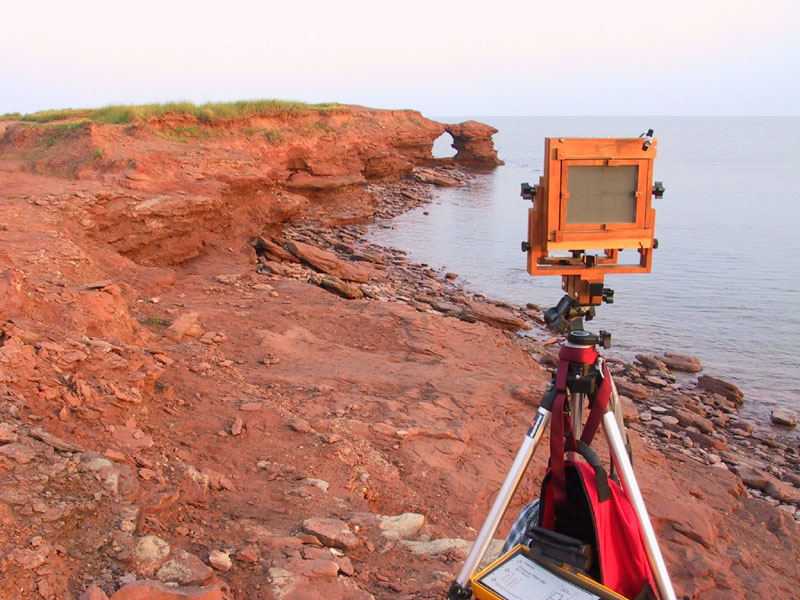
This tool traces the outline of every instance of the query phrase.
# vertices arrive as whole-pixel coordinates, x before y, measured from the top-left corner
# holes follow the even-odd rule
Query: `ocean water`
[[[768,421],[771,407],[780,406],[800,410],[800,139],[800,117],[483,117],[474,118],[498,128],[494,144],[506,164],[490,172],[477,173],[465,187],[441,189],[434,204],[401,215],[392,222],[392,229],[371,229],[372,241],[406,250],[412,260],[458,273],[465,288],[516,304],[532,302],[547,308],[562,297],[559,276],[530,277],[519,242],[526,238],[528,202],[519,197],[520,182],[537,183],[543,168],[544,137],[635,137],[652,127],[659,141],[653,180],[663,181],[666,191],[663,199],[653,199],[659,248],[654,252],[652,273],[606,277],[606,285],[615,289],[615,302],[597,307],[598,316],[586,329],[612,331],[613,347],[604,353],[630,359],[637,353],[681,352],[700,357],[705,373],[730,381],[745,392],[743,415],[758,421]],[[434,155],[452,154],[447,134],[435,144]],[[434,117],[441,122],[461,122],[465,117]]]

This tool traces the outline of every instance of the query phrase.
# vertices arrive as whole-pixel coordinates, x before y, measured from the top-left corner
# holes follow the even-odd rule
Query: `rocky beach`
[[[472,171],[499,165],[490,127],[476,122],[442,125],[417,113],[340,106],[266,112],[228,119],[171,113],[122,124],[97,123],[87,114],[42,123],[0,119],[0,599],[382,599],[442,598],[458,571],[514,456],[547,383],[562,339],[543,328],[540,306],[513,306],[462,290],[457,275],[410,262],[404,251],[370,244],[367,227],[389,226],[391,217],[432,200],[438,187],[461,185]],[[609,360],[623,403],[638,478],[677,591],[699,600],[796,597],[800,579],[800,459],[796,439],[760,430],[737,416],[743,395],[689,355],[639,355],[633,364]],[[540,449],[509,512],[514,513],[537,495],[548,457]],[[433,159],[432,142],[448,130],[459,153],[452,159]],[[796,415],[778,415],[789,427]]]

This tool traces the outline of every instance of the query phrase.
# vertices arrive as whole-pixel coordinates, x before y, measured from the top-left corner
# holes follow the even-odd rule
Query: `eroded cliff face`
[[[46,125],[8,124],[0,142],[0,158],[15,159],[29,172],[90,182],[101,192],[74,201],[74,217],[96,240],[112,244],[120,253],[142,264],[178,264],[198,255],[204,247],[219,240],[252,236],[263,228],[299,218],[315,216],[330,224],[361,221],[372,216],[377,200],[364,187],[369,183],[397,180],[411,175],[415,167],[438,164],[431,152],[434,140],[448,128],[460,153],[450,163],[489,167],[499,164],[490,138],[496,130],[474,122],[452,127],[425,118],[415,111],[385,111],[352,106],[335,111],[282,114],[201,123],[192,115],[169,115],[130,125],[112,125],[73,121]]]

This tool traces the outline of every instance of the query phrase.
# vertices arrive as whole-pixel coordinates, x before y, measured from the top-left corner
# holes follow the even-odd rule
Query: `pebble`
[[[384,537],[389,540],[411,539],[416,535],[423,526],[425,522],[425,518],[422,514],[412,513],[405,513],[397,516],[386,516],[378,515],[379,526]]]
[[[147,535],[139,539],[134,548],[134,559],[138,572],[148,576],[153,574],[157,568],[161,565],[170,553],[170,545],[162,539],[154,535]]]
[[[225,552],[218,550],[214,550],[209,553],[209,563],[214,569],[225,572],[231,568],[232,562],[230,556]]]
[[[301,433],[308,433],[312,431],[312,429],[309,423],[303,419],[299,418],[293,418],[289,423],[289,427],[296,432]]]
[[[36,451],[28,446],[18,443],[11,443],[6,445],[0,446],[0,455],[7,457],[19,464],[28,464],[36,455]]]
[[[12,426],[7,423],[0,423],[0,444],[4,444],[17,442],[18,437],[14,430]]]
[[[304,483],[311,485],[320,489],[325,492],[329,490],[330,483],[324,480],[315,478],[308,478],[303,480]]]
[[[259,555],[256,546],[251,544],[247,546],[243,549],[236,555],[236,559],[240,561],[252,564],[256,564],[259,560]]]
[[[777,408],[772,410],[771,417],[772,422],[776,424],[793,427],[797,425],[798,421],[798,413],[785,409]]]
[[[156,472],[150,469],[146,468],[141,468],[138,472],[139,476],[146,481],[148,481],[156,477]]]
[[[358,543],[358,539],[352,532],[344,521],[334,518],[314,517],[303,521],[303,530],[307,533],[315,536],[326,545],[346,550],[352,548]]]
[[[156,575],[157,579],[165,583],[175,583],[181,585],[200,585],[209,579],[213,576],[213,569],[204,563],[200,558],[195,555],[180,549],[173,549],[170,553],[168,559],[159,569]]]

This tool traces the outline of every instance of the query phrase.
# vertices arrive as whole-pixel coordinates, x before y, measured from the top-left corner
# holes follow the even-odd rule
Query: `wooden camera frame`
[[[653,170],[657,140],[637,138],[546,138],[544,173],[535,189],[523,183],[523,196],[533,200],[533,207],[529,209],[527,249],[528,253],[527,270],[532,275],[563,275],[565,289],[578,300],[590,282],[601,283],[606,274],[645,273],[651,270],[652,252],[656,244],[654,237],[655,211],[651,206]],[[619,264],[620,250],[636,249],[640,255],[637,263]]]

